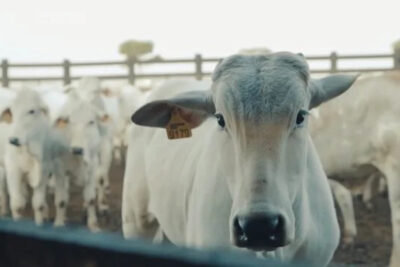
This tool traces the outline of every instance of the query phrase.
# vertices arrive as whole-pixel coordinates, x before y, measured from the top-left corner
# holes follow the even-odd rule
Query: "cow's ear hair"
[[[7,108],[1,113],[0,118],[0,122],[12,123],[13,117],[12,112],[10,108]]]
[[[195,128],[201,124],[204,120],[215,113],[215,106],[212,98],[212,94],[210,90],[206,91],[191,91],[186,93],[180,94],[175,97],[169,99],[153,101],[141,107],[132,115],[131,120],[136,124],[144,126],[165,128],[168,124],[173,113],[178,115],[188,124],[190,128]]]
[[[110,120],[110,116],[108,114],[104,114],[99,117],[99,118],[101,122],[105,122],[104,123],[109,121]]]
[[[69,123],[69,118],[67,117],[60,117],[54,122],[54,126],[57,128],[62,129],[66,127]]]
[[[107,88],[102,88],[100,91],[100,93],[106,97],[110,97],[112,96],[112,92],[111,89],[106,87]]]
[[[310,93],[311,95],[309,109],[314,108],[327,101],[343,93],[350,88],[353,83],[355,82],[359,75],[332,75],[318,80],[312,79],[310,83]]]
[[[43,107],[40,109],[42,113],[46,116],[49,116],[49,112],[47,107],[43,106],[45,107]]]

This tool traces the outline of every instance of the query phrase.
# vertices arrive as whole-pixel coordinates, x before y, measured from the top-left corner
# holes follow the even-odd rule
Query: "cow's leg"
[[[150,239],[154,239],[154,238],[159,227],[158,223],[156,219],[153,215],[148,212],[148,197],[146,191],[141,191],[140,188],[144,188],[140,185],[136,184],[137,187],[128,187],[124,181],[123,193],[122,212],[122,224],[123,234],[125,238],[130,238],[137,237]]]
[[[329,179],[329,183],[333,193],[343,217],[344,225],[343,242],[346,244],[350,244],[354,242],[354,239],[357,233],[354,211],[352,196],[351,192],[341,184],[335,180]]]
[[[385,178],[384,177],[380,177],[379,182],[378,190],[379,194],[384,194],[386,192],[387,188],[387,183]]]
[[[113,151],[113,157],[115,161],[118,165],[121,165],[122,163],[122,141],[120,137],[115,137],[113,141],[114,142]]]
[[[379,179],[379,175],[378,173],[374,173],[369,176],[364,186],[362,198],[363,198],[363,202],[368,209],[372,209],[372,205],[371,200],[373,196],[374,186],[378,180]]]
[[[48,206],[46,200],[46,192],[48,179],[47,174],[42,173],[42,168],[40,163],[36,162],[33,166],[32,170],[29,174],[30,178],[30,181],[38,181],[38,184],[33,187],[32,202],[33,211],[36,224],[41,225],[48,217]]]
[[[173,244],[168,238],[162,230],[161,227],[158,227],[158,228],[155,235],[153,239],[153,243],[160,244]]]
[[[14,162],[12,163],[8,163],[6,169],[6,176],[7,186],[10,198],[10,206],[13,220],[17,220],[22,217],[22,213],[25,207],[26,203],[26,198],[27,194],[25,185],[22,178],[23,178],[22,172],[19,170],[18,165],[17,167]]]
[[[55,197],[54,199],[55,203],[54,203],[56,210],[56,214],[54,224],[56,227],[65,225],[66,217],[66,213],[69,197],[69,177],[65,175],[64,175],[60,172],[59,174],[55,175],[54,180],[55,178]]]
[[[2,167],[0,167],[0,216],[5,216],[8,212],[7,189],[6,180],[6,173],[4,168]]]
[[[399,170],[395,164],[391,164],[388,162],[386,162],[384,172],[386,176],[389,195],[389,199],[391,211],[392,230],[393,238],[393,244],[391,257],[390,262],[390,267],[396,267],[400,266],[400,179],[398,170]]]
[[[97,176],[96,186],[97,188],[97,204],[98,208],[101,213],[107,212],[109,209],[108,203],[107,199],[109,194],[109,183],[110,185],[109,178],[109,169],[111,164],[101,162],[103,163],[100,167],[100,172]]]
[[[144,168],[144,161],[142,155],[136,155],[131,146],[128,149],[128,155],[125,167],[125,170],[123,186],[122,207],[122,224],[123,234],[125,238],[129,238],[138,237],[152,239],[154,238],[158,229],[158,223],[154,216],[151,215],[148,210],[149,200],[149,195]]]
[[[109,209],[109,207],[107,203],[107,197],[109,189],[109,180],[108,176],[102,174],[98,176],[97,181],[97,205],[99,212],[104,213],[108,211]]]
[[[36,224],[41,225],[48,217],[48,207],[46,201],[46,186],[48,186],[44,183],[40,183],[38,186],[33,189],[32,201],[32,205],[34,213],[34,216]]]
[[[36,224],[41,225],[44,221],[48,219],[49,215],[49,209],[46,200],[46,196],[48,181],[49,173],[44,173],[42,168],[42,164],[37,161],[33,165],[32,169],[28,174],[30,183],[33,188],[32,201],[32,205]]]
[[[85,182],[83,193],[84,202],[84,206],[87,212],[87,225],[89,229],[93,232],[97,232],[101,230],[100,229],[98,225],[98,221],[96,211],[96,186],[94,177],[91,177],[90,179]]]
[[[97,179],[97,204],[99,212],[104,213],[108,211],[109,207],[107,202],[107,198],[109,193],[109,172],[111,167],[112,159],[112,138],[106,138],[103,142],[101,150],[100,161],[98,168],[98,174],[96,175]]]

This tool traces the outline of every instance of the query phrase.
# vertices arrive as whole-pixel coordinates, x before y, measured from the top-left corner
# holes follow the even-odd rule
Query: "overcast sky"
[[[167,58],[192,56],[196,53],[201,53],[206,56],[224,56],[237,52],[240,48],[257,47],[268,47],[273,50],[286,50],[308,54],[326,54],[334,50],[340,53],[379,53],[390,52],[392,43],[400,38],[400,0],[363,1],[359,0],[343,0],[327,1],[319,0],[267,1],[203,0],[199,1],[183,0],[129,0],[95,1],[73,0],[64,1],[48,0],[6,0],[1,3],[0,16],[0,58],[6,58],[12,61],[58,61],[65,58],[76,60],[99,60],[120,59],[117,46],[123,41],[129,39],[153,40],[155,47],[154,52]]]

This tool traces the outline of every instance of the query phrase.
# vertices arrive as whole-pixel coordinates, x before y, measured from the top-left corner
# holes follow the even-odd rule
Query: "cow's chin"
[[[233,243],[235,243],[234,245],[237,247],[255,252],[272,252],[279,248],[284,246],[285,245],[275,247],[267,246],[260,244],[254,244],[250,246],[249,245],[245,245],[239,241]]]

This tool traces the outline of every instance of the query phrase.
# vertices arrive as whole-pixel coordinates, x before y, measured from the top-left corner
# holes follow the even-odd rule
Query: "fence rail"
[[[0,218],[0,266],[20,266],[43,267],[57,266],[61,267],[84,266],[110,267],[115,266],[152,266],[159,267],[163,266],[198,267],[236,267],[255,266],[298,267],[309,266],[305,264],[286,264],[267,259],[263,260],[247,255],[224,250],[197,250],[169,245],[156,245],[143,240],[124,240],[120,234],[106,232],[94,234],[85,229],[68,227],[56,228],[46,224],[38,228],[32,221],[15,221],[5,218]]]
[[[40,81],[61,81],[65,84],[69,84],[73,80],[78,79],[81,77],[71,75],[71,70],[75,67],[89,67],[94,66],[98,67],[113,66],[125,66],[127,70],[126,74],[118,75],[97,75],[101,79],[126,79],[133,85],[137,79],[150,78],[177,77],[193,77],[199,80],[211,74],[211,72],[204,71],[204,63],[218,63],[222,58],[203,58],[201,54],[196,54],[194,58],[184,59],[168,59],[156,58],[149,60],[133,60],[111,61],[87,62],[72,62],[65,60],[60,63],[10,63],[7,59],[3,59],[1,63],[2,74],[1,79],[1,83],[3,87],[8,87],[11,82]],[[400,70],[400,50],[389,54],[353,55],[340,55],[334,52],[326,56],[305,56],[309,62],[319,61],[318,62],[324,61],[329,63],[329,68],[323,69],[315,69],[311,68],[311,73],[325,73],[358,72],[372,72]],[[157,73],[137,73],[136,66],[156,64],[171,65],[181,63],[194,64],[194,72]],[[63,71],[61,76],[55,76],[51,77],[45,76],[9,77],[10,69],[16,69],[20,68],[59,68]],[[364,59],[375,60],[387,59],[393,62],[392,67],[376,68],[339,68],[339,62],[343,60],[366,60]]]

